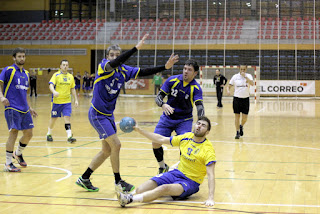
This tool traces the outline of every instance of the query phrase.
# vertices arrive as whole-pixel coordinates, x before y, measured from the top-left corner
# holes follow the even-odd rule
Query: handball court
[[[313,99],[262,99],[256,105],[251,97],[250,111],[247,123],[244,128],[244,136],[239,140],[235,140],[234,117],[231,98],[223,98],[224,109],[216,109],[216,97],[205,97],[204,102],[206,114],[212,122],[213,127],[208,137],[212,142],[216,151],[217,161],[215,175],[216,175],[215,206],[209,209],[202,204],[208,197],[208,186],[206,178],[200,187],[200,191],[185,201],[172,201],[169,196],[148,204],[139,203],[129,204],[125,209],[119,206],[114,189],[114,178],[109,158],[91,177],[92,184],[100,188],[100,192],[87,192],[75,184],[78,177],[82,174],[101,147],[101,143],[96,132],[91,126],[87,117],[90,99],[80,95],[79,108],[73,108],[72,121],[72,130],[77,143],[68,145],[63,118],[57,121],[53,134],[54,142],[45,141],[50,113],[50,96],[40,96],[31,100],[32,105],[39,115],[34,121],[34,136],[23,154],[28,166],[19,173],[0,172],[0,213],[26,214],[31,213],[114,213],[163,213],[261,213],[320,213],[320,154],[320,140],[319,123],[320,101]],[[151,142],[136,132],[124,133],[118,128],[118,134],[122,144],[120,156],[121,163],[120,170],[123,179],[137,186],[158,173],[158,165],[153,155]],[[119,96],[115,113],[116,122],[126,116],[134,117],[141,127],[152,132],[162,113],[161,109],[154,103],[154,97],[129,97]],[[5,161],[5,145],[8,135],[7,125],[3,113],[3,108],[1,104],[0,112],[0,161],[2,168]],[[165,146],[165,162],[171,166],[179,161],[179,149]]]

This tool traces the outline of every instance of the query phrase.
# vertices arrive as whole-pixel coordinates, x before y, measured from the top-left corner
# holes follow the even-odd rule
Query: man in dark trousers
[[[216,75],[214,77],[213,81],[216,86],[216,91],[218,103],[217,106],[218,108],[222,108],[223,106],[221,100],[222,100],[223,92],[224,87],[227,82],[227,78],[221,74],[219,69],[216,70]]]
[[[37,91],[36,87],[37,79],[36,73],[37,72],[33,71],[30,76],[30,96],[31,98],[33,94],[33,90],[35,94],[35,97],[37,97]]]

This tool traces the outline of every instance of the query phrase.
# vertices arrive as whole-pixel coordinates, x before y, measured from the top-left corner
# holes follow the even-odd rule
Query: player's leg
[[[236,134],[235,139],[239,139],[240,137],[240,113],[241,111],[240,106],[240,102],[238,97],[234,97],[233,100],[233,109],[235,116],[235,122]]]
[[[240,131],[239,129],[240,136],[243,136],[244,132],[243,131],[243,127],[247,121],[247,119],[249,111],[250,103],[249,98],[244,98],[246,99],[243,99],[242,107],[241,112],[242,110],[242,117],[240,127]]]
[[[156,188],[157,186],[158,188],[158,184],[155,181],[150,179],[150,180],[147,181],[140,185],[136,190],[136,194],[140,194],[144,192],[149,191]]]
[[[13,158],[16,159],[19,164],[23,167],[27,167],[27,164],[24,159],[22,153],[23,151],[26,147],[30,141],[33,135],[33,129],[32,128],[28,129],[22,130],[23,134],[19,141],[19,144],[16,150],[13,154]]]
[[[53,141],[52,134],[54,126],[58,117],[61,117],[62,109],[63,106],[61,104],[57,104],[51,103],[51,116],[49,122],[48,130],[47,135],[47,141],[53,142],[51,141]]]
[[[4,169],[4,171],[11,172],[21,172],[21,169],[16,168],[13,164],[12,161],[13,153],[15,142],[17,138],[18,134],[18,130],[16,129],[11,129],[9,132],[9,136],[7,141],[6,144],[6,161]]]
[[[15,158],[20,165],[20,166],[25,167],[27,166],[27,164],[24,160],[23,156],[22,155],[23,150],[24,150],[30,141],[33,135],[33,127],[34,129],[33,120],[30,112],[28,112],[25,114],[19,113],[21,118],[21,129],[19,130],[22,130],[23,134],[19,141],[19,144],[16,150],[13,154],[13,158]]]
[[[109,157],[111,153],[111,149],[108,143],[104,140],[102,140],[102,150],[93,158],[86,171],[80,176],[76,182],[76,184],[91,192],[95,192],[99,191],[99,188],[98,187],[94,187],[91,182],[90,179],[91,174]]]
[[[167,117],[163,115],[161,115],[160,119],[155,129],[154,133],[156,133],[166,137],[170,137],[173,130],[173,128],[171,124],[172,121]],[[152,142],[152,144],[154,155],[157,161],[159,166],[159,170],[158,174],[160,174],[168,171],[169,170],[169,166],[165,163],[164,158],[164,153],[162,145]]]
[[[217,107],[220,107],[220,88],[218,87],[216,87],[216,91],[217,101]]]
[[[222,87],[220,87],[220,107],[223,107],[222,103],[223,91],[224,88]]]
[[[62,113],[64,118],[65,124],[65,128],[67,135],[67,140],[69,143],[73,143],[77,141],[76,140],[73,136],[71,129],[71,119],[72,107],[71,103],[66,103],[68,104],[63,104],[63,106]]]
[[[109,145],[111,149],[110,159],[115,179],[115,188],[117,192],[130,192],[134,190],[135,188],[135,186],[128,183],[121,179],[120,170],[120,152],[121,144],[119,139],[116,133],[106,138],[105,140]]]

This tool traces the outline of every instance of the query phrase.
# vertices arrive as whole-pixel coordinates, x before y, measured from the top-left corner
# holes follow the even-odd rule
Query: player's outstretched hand
[[[215,202],[212,200],[209,199],[205,201],[204,204],[205,206],[210,207],[214,206]]]
[[[174,53],[172,53],[170,57],[166,63],[165,66],[166,69],[170,69],[175,63],[179,61],[179,57],[178,55],[174,55]]]
[[[78,101],[76,99],[75,103],[75,107],[78,107],[79,105]]]
[[[9,100],[7,98],[3,97],[0,99],[0,100],[3,105],[5,106],[9,106],[10,104]]]
[[[29,109],[30,113],[34,118],[38,116],[37,112],[31,108]]]
[[[149,35],[150,34],[145,34],[141,40],[140,40],[136,46],[136,47],[138,50],[141,49],[141,48],[143,45],[145,41]]]
[[[164,114],[168,116],[174,113],[174,107],[173,109],[170,105],[166,104],[163,104],[162,107],[164,113],[166,113]]]

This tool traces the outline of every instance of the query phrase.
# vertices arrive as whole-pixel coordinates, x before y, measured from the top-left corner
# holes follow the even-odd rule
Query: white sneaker
[[[131,203],[133,200],[133,195],[131,194],[126,194],[119,192],[117,194],[118,201],[121,207],[125,207],[125,205]]]

